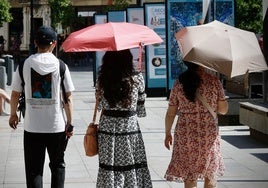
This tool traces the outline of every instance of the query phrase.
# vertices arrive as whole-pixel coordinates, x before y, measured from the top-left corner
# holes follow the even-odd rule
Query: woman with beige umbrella
[[[222,176],[224,172],[224,166],[221,153],[221,148],[217,114],[226,114],[228,110],[228,105],[221,82],[215,77],[204,71],[204,68],[192,63],[185,62],[188,68],[185,72],[181,74],[175,82],[170,95],[169,104],[165,119],[165,147],[169,150],[171,145],[173,145],[173,151],[171,161],[166,172],[165,177],[168,181],[177,181],[184,182],[185,188],[197,188],[197,179],[205,179],[204,188],[216,188],[217,176]],[[171,130],[175,118],[178,114],[178,118],[174,132],[174,138],[172,137]]]

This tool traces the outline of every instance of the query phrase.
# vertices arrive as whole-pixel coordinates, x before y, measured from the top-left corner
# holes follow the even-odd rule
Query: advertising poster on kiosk
[[[234,0],[214,0],[214,6],[215,14],[214,19],[232,26],[235,26],[234,20],[235,15],[234,14]]]
[[[109,22],[126,22],[126,11],[109,11],[107,14],[108,23]]]
[[[144,5],[145,25],[152,29],[162,38],[164,42],[160,44],[150,45],[146,46],[145,56],[146,60],[146,82],[147,94],[157,96],[166,95],[166,41],[166,30],[165,7],[165,3],[145,3]]]
[[[174,34],[184,27],[197,25],[202,24],[203,20],[206,23],[217,20],[230,25],[234,26],[234,0],[211,0],[207,11],[206,15],[203,15],[203,0],[167,0],[166,3],[167,30],[167,83],[169,91],[172,87],[175,79],[185,70],[185,66],[182,61],[182,56],[178,46],[177,40],[174,36]],[[203,19],[207,16],[206,20]]]
[[[127,22],[142,25],[144,25],[144,12],[143,7],[130,7],[128,8],[127,9]],[[139,48],[133,48],[132,47],[131,52],[133,56],[134,66],[137,67],[139,59],[139,52],[140,52]],[[137,70],[140,71],[141,71],[144,77],[144,81],[146,79],[145,76],[145,62],[144,55],[145,51],[143,47],[142,51],[143,55],[142,56],[142,65],[141,70]]]
[[[225,23],[232,26],[235,26],[235,21],[234,16],[235,18],[234,6],[235,8],[234,2],[235,4],[234,0],[210,0],[210,2],[208,5],[208,7],[204,7],[204,3],[203,6],[203,14],[206,14],[202,17],[206,19],[205,20],[204,23],[208,23],[212,21],[217,20],[221,22]],[[204,8],[207,8],[205,11]]]
[[[166,0],[167,34],[167,41],[166,39],[167,47],[167,86],[169,91],[172,87],[174,82],[183,71],[187,70],[182,60],[182,56],[179,48],[178,43],[175,37],[175,33],[176,33],[183,28],[187,26],[192,26],[200,24],[202,20],[202,9],[203,5],[202,0]]]
[[[98,70],[101,64],[102,58],[105,52],[101,51],[97,51],[96,53],[95,51],[95,63],[93,67],[94,86],[95,86],[98,73]],[[94,23],[96,24],[100,24],[107,23],[107,15],[105,14],[94,14]]]

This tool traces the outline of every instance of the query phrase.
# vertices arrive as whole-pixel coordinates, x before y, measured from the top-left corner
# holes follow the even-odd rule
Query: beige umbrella
[[[256,37],[254,33],[236,28],[220,22],[218,21],[214,21],[207,24],[195,26],[186,27],[179,31],[176,35],[176,39],[178,40],[180,48],[182,52],[184,60],[195,63],[210,69],[216,71],[229,77],[232,77],[245,74],[247,72],[258,72],[262,71],[267,70],[267,65],[259,45]]]

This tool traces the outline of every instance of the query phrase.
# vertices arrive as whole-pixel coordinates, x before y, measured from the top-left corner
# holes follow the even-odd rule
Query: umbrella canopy
[[[267,65],[259,45],[255,34],[251,32],[239,29],[217,21],[214,21],[207,24],[195,26],[186,27],[181,30],[176,34],[176,38],[178,42],[183,55],[183,59],[186,61],[192,62],[221,73],[229,77],[232,77],[245,74],[247,72],[257,72],[267,70]]]
[[[154,31],[146,26],[131,23],[123,22],[110,22],[102,24],[97,24],[90,26],[78,31],[71,33],[63,43],[62,47],[65,52],[72,52],[95,51],[117,51],[125,49],[135,48],[141,45],[149,45],[151,44],[162,43],[163,41]]]

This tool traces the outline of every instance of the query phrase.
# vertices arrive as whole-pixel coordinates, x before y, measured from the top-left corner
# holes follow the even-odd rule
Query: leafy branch
[[[11,7],[8,1],[6,0],[1,0],[0,3],[0,27],[4,26],[3,25],[3,22],[11,22],[13,20],[12,16],[9,11]]]

